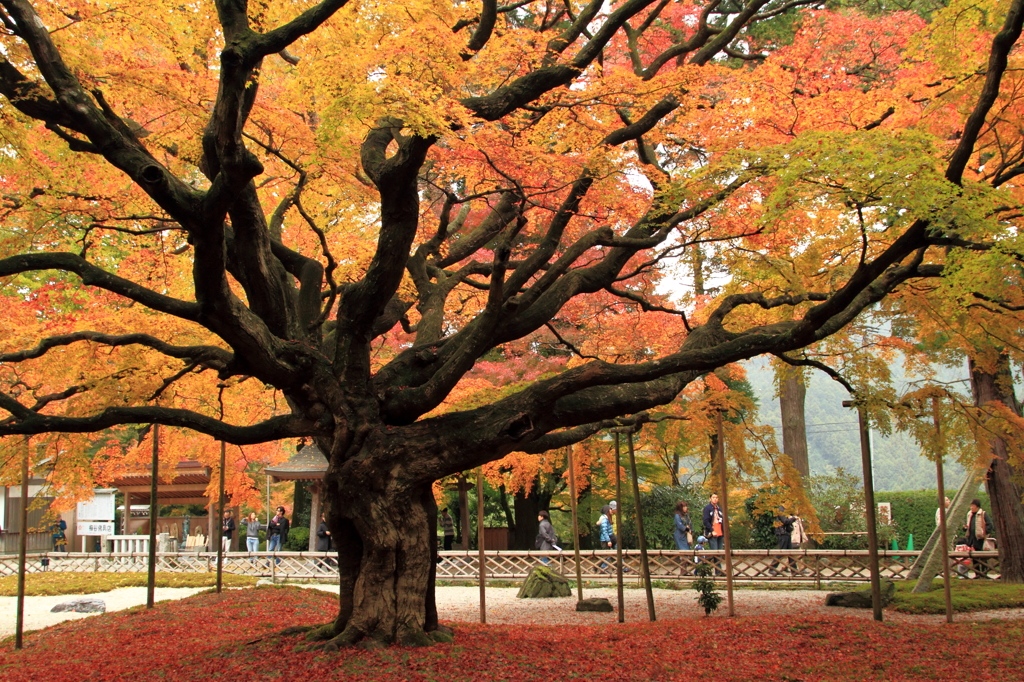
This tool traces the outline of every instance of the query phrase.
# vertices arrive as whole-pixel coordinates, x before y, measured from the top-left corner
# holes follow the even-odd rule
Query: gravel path
[[[488,624],[593,625],[617,622],[616,613],[580,613],[575,611],[575,597],[525,600],[516,599],[518,588],[488,588],[486,598]],[[734,591],[734,606],[737,617],[780,614],[833,615],[870,619],[873,613],[866,609],[845,609],[824,606],[826,591],[804,590],[765,590],[743,589]],[[109,612],[146,604],[146,587],[131,587],[98,594],[36,597],[26,597],[25,631],[41,629],[66,620],[85,618],[95,614],[53,613],[49,610],[58,603],[81,597],[103,599]],[[438,610],[442,621],[479,622],[479,587],[437,587]],[[654,589],[656,616],[660,621],[703,617],[691,590]],[[645,590],[632,588],[624,591],[626,623],[646,621],[648,617]],[[954,621],[961,622],[1001,619],[1024,619],[1024,609],[1016,608],[954,615]],[[16,623],[16,597],[1,597],[0,602],[0,638],[14,634]],[[943,623],[945,615],[916,616],[887,611],[884,619],[896,622]],[[159,588],[154,592],[157,601],[188,597],[208,588]],[[615,589],[611,586],[584,590],[584,597],[606,597],[614,606],[617,602]],[[725,600],[714,617],[728,617]],[[306,585],[310,588],[333,591],[330,585]]]

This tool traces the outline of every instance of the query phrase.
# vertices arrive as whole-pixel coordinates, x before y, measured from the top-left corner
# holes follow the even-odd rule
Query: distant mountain
[[[844,388],[820,372],[811,370],[805,405],[811,475],[832,473],[838,467],[858,476],[862,470],[856,411],[842,407],[842,402],[850,398]],[[892,491],[936,489],[935,464],[921,455],[919,448],[910,436],[897,433],[889,438],[873,431],[872,443],[875,489],[879,491]],[[768,362],[759,358],[746,363],[748,378],[759,404],[759,421],[775,428],[781,446],[781,419],[778,399],[775,395],[774,374]],[[960,465],[947,461],[944,471],[946,487],[955,489],[962,483],[965,473]],[[952,371],[943,380],[961,379]]]

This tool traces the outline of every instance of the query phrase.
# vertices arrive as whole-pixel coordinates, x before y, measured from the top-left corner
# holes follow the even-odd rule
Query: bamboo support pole
[[[873,615],[875,621],[883,621],[881,598],[881,592],[875,504],[873,485],[873,474],[871,460],[870,436],[865,406],[849,401],[843,401],[843,407],[857,407],[861,446],[863,475],[864,479],[868,544],[872,597]]]
[[[21,466],[21,498],[18,569],[15,649],[23,649],[24,610],[26,571],[28,508],[29,470],[30,448],[30,436],[25,435],[24,450]]]
[[[953,623],[953,613],[951,599],[951,575],[949,557],[949,543],[946,513],[943,464],[944,450],[941,444],[941,426],[939,416],[938,398],[933,397],[932,402],[934,426],[936,434],[936,449],[937,491],[938,499],[942,549],[944,590],[945,594],[946,622]]]
[[[620,442],[618,433],[614,433],[614,458],[616,507],[615,511],[616,549],[616,571],[618,614],[618,622],[624,623],[624,600],[623,567],[621,532],[622,524],[621,519],[622,497],[620,459]]]
[[[727,604],[729,617],[735,616],[733,584],[733,570],[731,540],[728,507],[728,485],[724,443],[724,430],[721,410],[717,414],[717,454],[719,474],[720,497],[723,521],[723,532],[725,556],[725,566],[727,589]]]
[[[149,545],[147,579],[147,609],[154,609],[155,599],[156,540],[157,512],[158,508],[157,489],[159,454],[159,424],[152,424],[153,445],[152,450],[150,496],[149,523]]]
[[[477,473],[478,518],[477,522],[478,530],[478,558],[479,578],[480,600],[480,623],[486,623],[486,565],[485,546],[484,523],[484,503],[482,466]],[[465,541],[468,545],[468,536]]]
[[[572,529],[574,540],[574,555],[578,602],[583,600],[581,559],[580,554],[577,497],[577,489],[576,485],[574,461],[572,447],[570,444],[566,450],[568,466],[570,494],[570,503],[572,519]]]
[[[225,478],[226,456],[226,445],[224,441],[221,441],[220,454],[219,488],[218,505],[219,532],[217,534],[217,559],[216,582],[216,591],[218,594],[222,592],[222,586],[224,551],[223,533],[225,501]]]
[[[650,623],[656,621],[655,607],[649,569],[649,563],[645,538],[638,483],[638,477],[632,436],[632,432],[627,432],[627,446],[631,470],[632,488],[633,488],[639,547],[641,554],[641,564],[642,578],[644,582]]]

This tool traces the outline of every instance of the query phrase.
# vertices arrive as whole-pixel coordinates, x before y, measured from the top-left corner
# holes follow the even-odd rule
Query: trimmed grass
[[[955,612],[965,612],[1006,608],[1015,608],[1024,607],[1024,585],[1005,584],[986,580],[958,580],[954,579],[951,584],[952,607]],[[935,580],[929,593],[912,594],[914,582],[897,582],[896,594],[890,608],[904,613],[917,614],[945,614],[945,598],[942,580]]]
[[[125,587],[145,587],[147,583],[147,573],[113,573],[107,572],[85,573],[44,572],[28,574],[26,578],[26,596],[53,596],[69,594],[85,594],[106,592]],[[171,573],[157,572],[155,576],[155,587],[193,588],[212,587],[216,586],[216,573]],[[222,584],[226,587],[253,587],[257,581],[255,577],[224,574]],[[0,579],[0,596],[17,596],[17,576],[8,576]]]

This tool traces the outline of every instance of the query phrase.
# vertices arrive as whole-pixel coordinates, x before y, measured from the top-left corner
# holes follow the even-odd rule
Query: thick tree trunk
[[[779,369],[780,375],[779,379],[780,403],[784,453],[790,457],[794,466],[804,479],[810,475],[805,418],[805,406],[806,388],[802,373],[797,369],[786,366]]]
[[[499,502],[506,520],[507,527],[510,537],[514,536],[516,526],[515,517],[508,503],[508,492],[503,484],[498,487],[499,498]]]
[[[434,578],[436,574],[436,508],[430,483],[402,486],[379,471],[374,478],[353,475],[355,467],[345,466],[343,475],[329,469],[326,481],[331,502],[326,515],[338,548],[340,584],[339,611],[332,627],[321,633],[321,638],[332,637],[324,646],[329,649],[357,643],[370,648],[393,643],[416,646],[432,644],[431,633],[439,629],[434,598]]]
[[[536,537],[539,530],[538,513],[541,509],[547,509],[550,503],[551,495],[543,493],[539,489],[539,482],[535,482],[529,497],[521,492],[516,493],[514,499],[514,508],[516,520],[516,528],[513,537],[513,549],[520,550],[533,550]]]
[[[990,511],[995,526],[1000,563],[1000,573],[1003,581],[1013,583],[1024,583],[1024,510],[1021,503],[1021,490],[1017,483],[1017,473],[1008,458],[1008,444],[1003,438],[994,437],[990,439],[992,457],[987,474],[986,481],[992,507]],[[970,363],[972,385],[976,405],[981,406],[994,402],[1001,402],[1019,416],[1021,411],[1012,389],[1012,382],[1008,358],[1001,354],[994,374],[981,370],[972,359]]]

